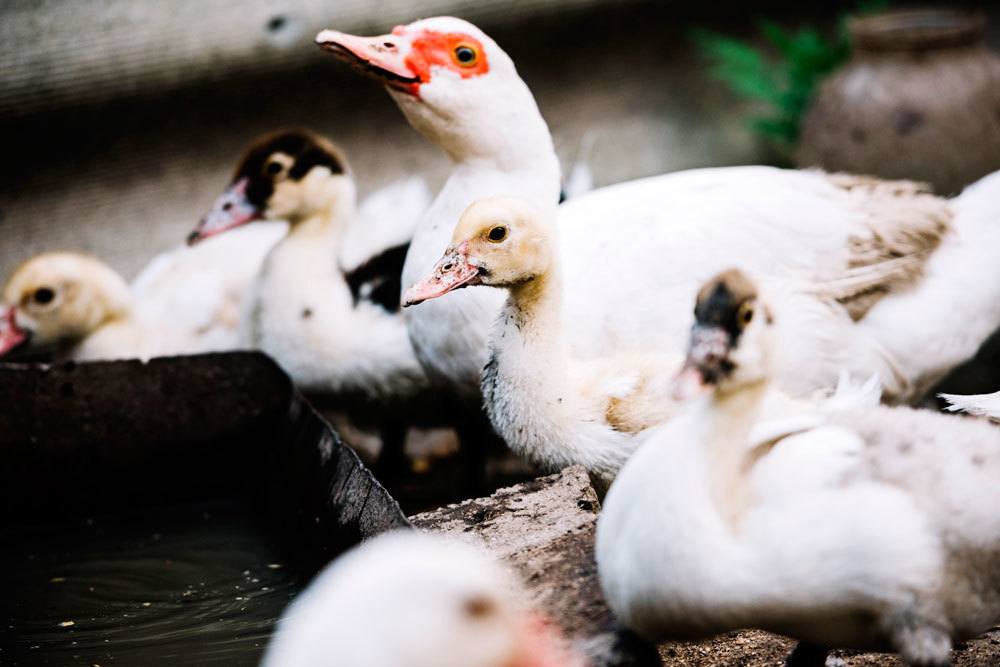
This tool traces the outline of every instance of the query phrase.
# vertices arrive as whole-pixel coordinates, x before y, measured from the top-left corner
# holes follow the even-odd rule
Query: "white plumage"
[[[949,403],[948,410],[954,412],[962,411],[972,415],[985,417],[1000,422],[1000,392],[988,394],[970,395],[938,394]]]
[[[374,538],[330,564],[286,610],[263,659],[261,667],[583,667],[555,632],[524,606],[520,586],[510,572],[472,546],[450,538],[402,530]]]
[[[760,405],[773,390],[768,382],[771,353],[779,347],[762,313],[766,300],[750,296],[756,315],[729,344],[733,368],[718,381],[714,392],[657,430],[624,466],[607,495],[597,532],[597,558],[603,591],[613,611],[626,624],[650,638],[697,638],[745,627],[759,627],[826,646],[898,651],[908,665],[948,665],[951,640],[979,635],[1000,620],[1000,580],[989,574],[1000,566],[1000,518],[995,509],[1000,501],[1000,431],[989,425],[906,408],[851,407],[852,403],[814,406],[816,425],[764,442],[751,435],[762,427]]]
[[[401,315],[365,299],[355,299],[338,262],[339,236],[352,221],[349,216],[336,219],[298,223],[266,258],[251,295],[251,313],[247,327],[248,343],[274,358],[303,390],[319,392],[356,392],[375,397],[406,396],[417,392],[426,386],[424,375],[413,353]]]
[[[158,323],[168,322],[188,333],[187,339],[164,342],[181,352],[234,350],[241,347],[240,322],[248,303],[249,289],[261,267],[263,258],[286,233],[287,225],[282,222],[271,222],[237,229],[225,236],[209,239],[194,246],[182,245],[155,258],[133,281],[132,288],[135,317],[154,326]]]

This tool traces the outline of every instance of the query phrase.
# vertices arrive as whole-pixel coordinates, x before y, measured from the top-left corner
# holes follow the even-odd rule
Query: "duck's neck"
[[[718,392],[707,398],[701,407],[704,426],[702,446],[705,452],[706,470],[712,502],[723,519],[733,527],[738,523],[748,495],[747,477],[755,455],[749,445],[752,428],[759,418],[762,403],[768,391],[768,383],[763,380],[730,392]]]
[[[337,246],[343,238],[347,226],[345,222],[349,219],[351,212],[344,207],[334,203],[323,209],[311,213],[307,215],[291,219],[288,235],[288,239],[307,239],[313,242],[320,241],[327,246]]]
[[[585,403],[581,386],[574,382],[561,313],[561,275],[556,265],[548,272],[513,288],[492,330],[490,344],[490,359],[483,373],[482,384],[485,405],[493,423],[510,446],[521,455],[554,470],[573,464],[583,464],[598,478],[609,481],[623,461],[622,448],[614,432],[595,426],[593,413]]]
[[[553,363],[563,365],[566,361],[565,341],[562,335],[561,293],[562,287],[561,272],[556,265],[546,272],[511,288],[503,313],[505,317],[509,316],[509,322],[504,322],[504,327],[512,326],[517,331],[524,346],[531,349],[535,353],[548,353]]]
[[[558,188],[559,168],[549,129],[530,90],[522,80],[516,77],[506,80],[485,77],[479,81],[464,83],[479,90],[469,90],[466,98],[478,101],[470,108],[461,100],[427,91],[424,101],[396,92],[393,97],[413,127],[447,153],[456,164],[510,173],[520,171],[546,172],[555,179]],[[491,105],[484,100],[493,100]]]

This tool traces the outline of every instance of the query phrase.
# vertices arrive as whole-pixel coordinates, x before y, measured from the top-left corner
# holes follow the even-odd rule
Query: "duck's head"
[[[372,37],[357,36],[326,29],[316,36],[317,44],[385,85],[413,126],[457,159],[473,156],[495,158],[516,149],[551,149],[551,140],[531,93],[519,76],[512,60],[491,38],[473,24],[455,17],[434,17],[395,27],[391,33]]]
[[[761,299],[757,287],[746,274],[737,269],[729,269],[712,278],[698,292],[694,313],[695,321],[692,330],[686,359],[675,386],[682,396],[708,388],[724,392],[766,379],[769,373],[770,343],[773,333],[774,319],[770,308]]]
[[[328,566],[286,611],[262,662],[262,667],[382,667],[389,664],[400,667],[583,667],[557,631],[537,613],[525,608],[519,582],[502,566],[472,546],[450,538],[400,530],[372,539]]]
[[[341,151],[325,138],[308,130],[296,129],[281,131],[263,136],[251,145],[240,162],[232,181],[187,239],[190,244],[259,219],[286,220],[292,225],[317,215],[354,208],[355,188],[348,164]]]
[[[30,346],[39,349],[74,343],[84,339],[104,324],[127,314],[130,307],[130,294],[128,286],[119,274],[95,258],[75,253],[55,252],[40,255],[21,265],[9,278],[2,291],[4,308],[0,308],[0,356],[17,348]]]
[[[529,282],[544,274],[550,269],[553,259],[553,227],[547,224],[541,211],[525,201],[508,197],[496,197],[476,201],[465,210],[456,227],[450,244],[441,258],[426,278],[410,287],[404,295],[403,306],[410,306],[441,296],[456,289],[473,285],[484,285],[510,288]]]

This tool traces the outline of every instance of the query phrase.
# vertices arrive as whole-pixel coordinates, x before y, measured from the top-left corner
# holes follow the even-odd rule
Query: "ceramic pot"
[[[942,9],[891,12],[850,20],[849,27],[853,47],[850,61],[822,84],[805,118],[795,160],[799,166],[929,182],[942,194],[952,193],[1000,167],[1000,58],[984,46],[985,18],[980,14]]]

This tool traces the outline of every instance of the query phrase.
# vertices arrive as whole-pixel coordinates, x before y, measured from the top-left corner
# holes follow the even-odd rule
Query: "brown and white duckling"
[[[823,665],[827,647],[897,651],[907,666],[949,665],[952,641],[977,636],[1000,621],[1000,579],[990,574],[1000,570],[1000,429],[983,422],[956,420],[935,412],[879,406],[826,410],[818,423],[763,442],[753,437],[782,346],[777,335],[781,314],[745,274],[729,270],[710,281],[699,294],[684,375],[693,375],[709,391],[651,435],[622,469],[606,497],[597,532],[596,554],[602,588],[611,609],[624,624],[648,638],[701,638],[740,628],[756,627],[792,636],[825,650],[797,649],[795,663]]]
[[[583,667],[583,662],[550,624],[526,606],[520,584],[508,570],[471,545],[446,537],[409,531],[395,531],[372,539],[331,563],[285,611],[261,664],[265,667]]]
[[[245,330],[248,343],[274,357],[299,386],[306,391],[357,394],[377,399],[406,398],[426,388],[426,379],[413,353],[399,310],[400,273],[412,223],[420,214],[424,199],[402,203],[391,220],[370,222],[359,215],[355,205],[355,185],[345,156],[328,140],[310,131],[297,129],[276,132],[257,139],[241,160],[230,185],[189,238],[193,243],[260,219],[287,220],[289,233],[269,252],[253,287]],[[375,255],[354,259],[354,265],[344,265],[344,255],[360,241],[372,247],[384,242]]]
[[[602,485],[607,485],[638,443],[637,436],[670,416],[671,404],[660,399],[681,362],[681,356],[641,354],[610,350],[602,357],[582,358],[575,356],[567,340],[566,327],[574,325],[562,319],[563,289],[555,226],[547,224],[546,214],[523,200],[498,197],[475,202],[462,215],[447,251],[428,278],[410,287],[404,295],[404,305],[414,305],[464,287],[482,285],[508,289],[508,299],[490,334],[490,358],[481,377],[485,408],[497,432],[517,454],[547,469],[555,470],[582,463]]]

